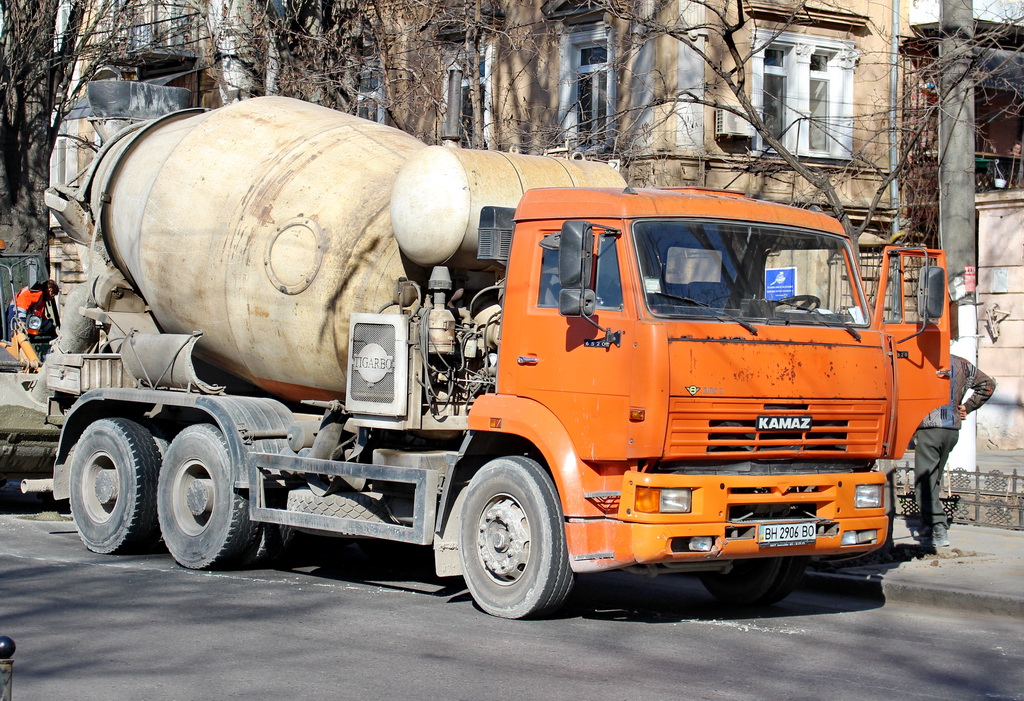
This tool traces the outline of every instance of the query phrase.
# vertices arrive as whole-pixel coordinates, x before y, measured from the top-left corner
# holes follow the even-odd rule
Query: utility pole
[[[975,217],[975,128],[974,91],[969,72],[972,61],[974,26],[973,0],[941,0],[941,32],[940,57],[941,63],[939,129],[939,230],[941,245],[946,252],[951,294],[958,313],[959,338],[952,344],[951,351],[973,363],[977,362],[976,232]],[[976,419],[972,416],[964,423],[958,444],[949,458],[948,468],[976,469]]]

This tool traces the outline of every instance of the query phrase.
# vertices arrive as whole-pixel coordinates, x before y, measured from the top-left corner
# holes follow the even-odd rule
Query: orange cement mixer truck
[[[948,327],[942,254],[921,249],[887,249],[875,306],[866,297],[851,243],[836,221],[820,213],[698,188],[633,189],[603,163],[425,146],[399,130],[293,100],[261,97],[211,111],[184,111],[132,126],[108,141],[76,188],[50,192],[48,201],[67,232],[89,250],[90,290],[74,313],[83,343],[58,345],[45,366],[51,420],[61,426],[53,483],[55,497],[69,498],[75,523],[88,549],[111,554],[163,545],[181,566],[200,569],[260,562],[278,552],[295,530],[431,547],[438,575],[463,577],[478,607],[499,617],[522,618],[548,614],[564,604],[577,574],[614,570],[697,573],[715,598],[740,604],[777,602],[796,587],[811,557],[865,553],[887,540],[884,480],[875,461],[901,455],[921,417],[948,396]]]

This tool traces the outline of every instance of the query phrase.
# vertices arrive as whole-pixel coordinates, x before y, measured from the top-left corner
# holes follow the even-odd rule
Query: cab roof
[[[846,235],[838,221],[824,214],[786,205],[748,198],[740,193],[691,187],[667,188],[538,188],[528,190],[523,196],[516,211],[515,218],[517,222],[551,219],[630,219],[650,217],[685,217],[727,219],[793,226]]]

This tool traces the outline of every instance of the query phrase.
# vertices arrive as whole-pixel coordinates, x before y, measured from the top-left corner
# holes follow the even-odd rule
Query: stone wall
[[[978,412],[978,449],[1024,449],[1024,190],[1010,190],[977,194],[978,232],[978,283],[979,367],[998,381],[996,395]]]

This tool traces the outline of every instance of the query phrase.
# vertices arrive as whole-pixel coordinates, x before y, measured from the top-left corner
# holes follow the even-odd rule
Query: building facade
[[[579,2],[548,0],[418,3],[387,0],[376,2],[269,3],[261,14],[245,1],[125,0],[118,32],[123,49],[110,75],[190,88],[195,106],[211,107],[258,94],[287,94],[392,124],[432,144],[455,138],[466,146],[533,153],[563,152],[617,162],[632,185],[722,187],[773,200],[845,212],[851,232],[871,218],[870,229],[888,236],[894,193],[884,182],[892,161],[894,89],[890,5],[856,0],[847,3],[746,0],[741,4],[666,0]]]

